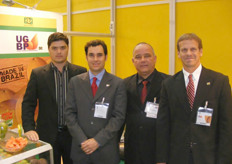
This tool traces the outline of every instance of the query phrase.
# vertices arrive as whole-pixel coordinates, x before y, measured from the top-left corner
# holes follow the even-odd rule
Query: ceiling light
[[[12,0],[2,0],[2,3],[8,5],[6,6],[11,6],[15,4],[21,5],[22,6],[28,9],[31,7],[28,6]]]

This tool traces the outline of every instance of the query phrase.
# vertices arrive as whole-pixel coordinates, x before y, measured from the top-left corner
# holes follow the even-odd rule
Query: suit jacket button
[[[93,122],[91,120],[91,125],[93,125]]]

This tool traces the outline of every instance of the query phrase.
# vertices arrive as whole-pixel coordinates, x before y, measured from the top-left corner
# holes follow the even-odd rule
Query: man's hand
[[[99,146],[99,145],[95,139],[94,138],[90,138],[92,139],[89,139],[81,143],[81,149],[88,155],[94,152]]]
[[[39,137],[36,131],[32,130],[29,131],[23,134],[30,140],[33,141],[38,141],[39,139]]]

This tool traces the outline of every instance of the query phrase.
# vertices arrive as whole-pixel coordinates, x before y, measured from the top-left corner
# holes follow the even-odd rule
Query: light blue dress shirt
[[[93,75],[91,71],[89,69],[89,73],[90,83],[92,86],[93,78],[96,77],[97,79],[96,83],[99,88],[99,85],[102,79],[105,72],[105,69],[103,69],[97,76]]]

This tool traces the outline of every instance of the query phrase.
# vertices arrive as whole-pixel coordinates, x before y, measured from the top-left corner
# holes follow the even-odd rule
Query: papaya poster
[[[23,98],[30,76],[32,69],[46,64],[50,62],[50,59],[48,51],[47,42],[48,36],[52,33],[57,31],[61,31],[60,22],[62,22],[62,17],[60,14],[47,12],[36,11],[25,9],[14,9],[7,7],[0,7],[0,67],[0,113],[3,119],[7,121],[9,128],[16,128],[18,124],[22,124],[21,117],[21,105]],[[35,118],[36,120],[36,114],[38,113],[38,109],[36,109]]]

